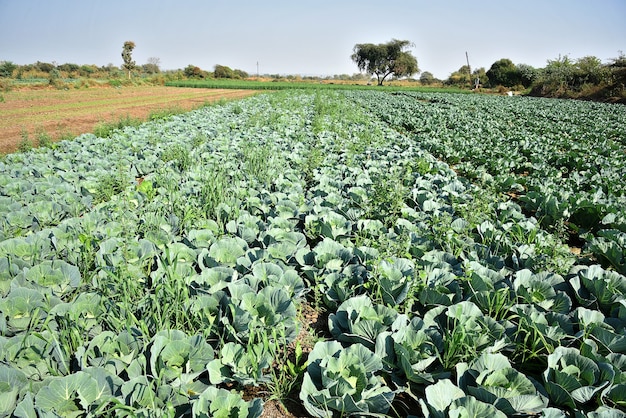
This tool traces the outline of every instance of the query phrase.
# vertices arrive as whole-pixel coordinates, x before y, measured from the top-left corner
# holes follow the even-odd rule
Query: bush
[[[51,147],[52,143],[53,143],[52,139],[48,133],[42,128],[39,128],[37,132],[38,146],[41,147]]]
[[[11,91],[12,87],[12,84],[10,80],[0,78],[0,90],[4,92],[6,92]]]
[[[98,137],[105,138],[112,136],[115,131],[120,130],[127,126],[140,126],[143,122],[141,119],[133,118],[128,115],[127,116],[119,118],[117,122],[102,122],[95,126],[93,133]]]
[[[186,77],[191,78],[206,78],[207,74],[203,70],[196,66],[190,64],[185,68],[183,72]]]
[[[107,83],[113,87],[115,87],[130,86],[134,84],[132,80],[125,79],[121,78],[123,79],[109,79]]]
[[[8,78],[12,77],[13,72],[17,67],[17,65],[16,65],[10,61],[1,61],[0,64],[0,77]]]
[[[21,139],[19,144],[18,145],[18,151],[21,152],[26,152],[30,151],[33,147],[32,141],[30,140],[28,131],[25,129],[23,129],[21,135]]]

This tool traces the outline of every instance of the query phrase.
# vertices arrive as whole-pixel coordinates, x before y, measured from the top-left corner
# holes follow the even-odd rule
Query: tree
[[[236,78],[234,71],[230,68],[230,67],[217,64],[214,67],[214,77],[217,78]]]
[[[421,74],[420,79],[420,83],[424,85],[429,85],[433,84],[437,81],[433,74],[430,72],[426,71]]]
[[[589,84],[598,85],[604,83],[609,83],[610,76],[610,72],[609,68],[603,65],[600,59],[594,56],[585,56],[587,57],[580,58],[576,61],[574,75],[574,84],[577,86],[581,86],[585,84]]]
[[[393,74],[397,77],[408,76],[419,72],[418,64],[416,58],[409,52],[404,50],[414,45],[410,41],[392,39],[390,42],[382,44],[374,44],[368,43],[355,45],[351,58],[357,65],[360,71],[376,75],[378,81],[378,85],[382,86],[384,81],[389,75]]]
[[[461,86],[467,86],[468,84],[472,84],[472,80],[469,77],[469,68],[467,65],[463,65],[456,71],[450,74],[449,78],[444,82],[448,85]]]
[[[214,68],[213,76],[216,78],[220,78],[239,79],[246,78],[249,76],[247,72],[239,69],[231,69],[230,67],[217,64]]]
[[[494,87],[500,85],[506,87],[512,87],[521,84],[521,75],[514,63],[509,59],[503,58],[492,64],[492,65],[486,74],[489,80],[490,85]]]
[[[148,58],[147,63],[143,65],[143,69],[146,73],[151,74],[156,74],[160,73],[160,59],[157,57],[152,57]]]
[[[9,78],[12,76],[13,72],[17,67],[17,65],[10,61],[0,61],[0,77],[4,77]]]
[[[64,71],[69,73],[77,71],[81,68],[80,67],[78,64],[70,63],[66,63],[64,64],[58,65],[57,67],[60,71]]]
[[[527,64],[519,64],[516,66],[518,72],[520,76],[520,81],[522,85],[526,88],[530,87],[534,82],[537,78],[539,74],[539,71],[533,67]]]
[[[35,64],[35,68],[40,71],[42,72],[49,73],[54,69],[57,67],[54,64],[50,63],[43,62],[37,61]]]
[[[544,68],[541,74],[541,82],[545,91],[546,90],[561,93],[570,88],[573,84],[575,68],[575,64],[567,55],[563,56],[560,56],[556,59],[547,61],[547,64]]]
[[[121,55],[124,61],[123,68],[128,71],[128,78],[131,79],[131,70],[135,69],[136,63],[132,59],[132,52],[135,47],[135,43],[131,41],[126,41],[124,44],[122,53]]]
[[[190,63],[183,71],[184,75],[189,78],[205,78],[205,72],[200,68],[191,64]]]
[[[239,69],[234,69],[233,71],[236,77],[236,78],[243,79],[248,78],[249,76],[249,74],[243,70]]]

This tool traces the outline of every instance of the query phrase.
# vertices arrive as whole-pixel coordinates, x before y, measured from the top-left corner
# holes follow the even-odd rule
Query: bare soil
[[[53,140],[74,136],[93,131],[98,124],[107,122],[111,123],[127,118],[147,120],[152,112],[175,110],[188,111],[222,99],[231,100],[243,98],[259,92],[250,90],[202,89],[182,88],[155,86],[141,86],[139,87],[94,87],[78,89],[59,90],[51,88],[27,89],[14,90],[0,93],[0,153],[14,152],[25,137],[36,146],[40,134],[45,133]]]

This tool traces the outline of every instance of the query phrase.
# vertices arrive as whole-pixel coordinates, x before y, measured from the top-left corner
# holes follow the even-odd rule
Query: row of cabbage
[[[302,402],[313,416],[333,416],[329,410],[350,414],[389,412],[387,406],[397,393],[411,394],[420,402],[422,415],[514,416],[521,415],[565,416],[563,410],[594,416],[622,416],[625,398],[624,386],[626,282],[624,276],[596,265],[582,266],[557,237],[542,230],[535,219],[527,218],[519,205],[478,189],[424,152],[413,139],[378,128],[389,145],[360,137],[371,141],[360,150],[344,138],[341,149],[328,148],[325,166],[316,175],[316,185],[309,189],[316,204],[311,214],[313,236],[324,235],[324,240],[312,248],[317,260],[329,260],[324,264],[303,268],[332,312],[328,326],[334,341],[318,343],[311,354],[301,393]],[[391,412],[401,416],[415,410],[403,410],[392,404]]]
[[[593,416],[618,416],[626,404],[626,283],[624,276],[597,265],[579,265],[567,248],[513,203],[476,187],[426,152],[413,140],[392,129],[339,92],[289,92],[256,97],[125,130],[112,139],[118,152],[101,153],[102,141],[89,135],[76,139],[86,156],[93,150],[103,165],[116,166],[116,188],[100,202],[88,198],[76,217],[69,213],[45,227],[34,220],[38,213],[24,214],[35,227],[12,230],[0,244],[0,341],[3,412],[17,416],[77,416],[85,414],[123,416],[260,416],[262,400],[242,400],[240,389],[267,386],[301,328],[296,309],[305,298],[329,311],[328,336],[310,351],[299,394],[303,407],[313,416],[388,414],[404,416],[417,411],[402,405],[413,402],[425,417],[463,414],[497,416],[528,414],[563,417],[566,411]],[[71,167],[77,149],[64,142],[59,147],[13,157],[3,168],[19,182],[40,154],[52,153],[61,165]],[[68,184],[88,196],[76,181],[65,177],[69,169],[44,175],[48,184]]]
[[[586,243],[586,249],[602,262],[626,274],[626,186],[623,180],[626,176],[626,113],[623,106],[589,102],[554,100],[540,100],[532,98],[489,97],[482,95],[449,95],[414,93],[371,95],[352,91],[352,97],[392,125],[415,138],[422,147],[453,166],[462,175],[483,183],[494,183],[499,190],[513,196],[546,227],[568,239],[568,233]]]
[[[304,186],[293,168],[285,169],[282,156],[268,151],[288,142],[304,118],[283,108],[273,131],[253,118],[273,110],[273,100],[268,97],[255,101],[208,109],[123,131],[111,139],[120,150],[141,149],[142,158],[119,159],[120,153],[100,154],[101,141],[89,135],[75,139],[85,157],[91,152],[103,167],[114,167],[121,188],[104,201],[86,208],[77,216],[64,216],[56,225],[27,229],[0,242],[1,292],[2,413],[18,416],[78,416],[83,414],[126,416],[182,415],[209,416],[226,412],[258,416],[262,408],[261,400],[244,401],[239,394],[223,389],[229,384],[264,384],[274,358],[297,334],[296,307],[306,290],[302,278],[283,260],[285,254],[306,244],[305,236],[295,230],[293,217],[297,202],[304,202]],[[13,173],[25,173],[36,168],[32,161],[53,155],[72,167],[74,144],[62,143],[57,148],[9,158]],[[51,183],[74,183],[60,170]],[[135,168],[145,162],[140,173]]]

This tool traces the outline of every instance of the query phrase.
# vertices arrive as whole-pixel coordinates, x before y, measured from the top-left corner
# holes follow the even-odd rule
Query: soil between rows
[[[2,93],[3,101],[0,101],[0,153],[9,153],[15,151],[25,136],[36,146],[38,134],[44,132],[54,140],[62,137],[74,136],[93,131],[95,126],[104,122],[116,122],[123,118],[129,118],[146,120],[152,112],[171,109],[191,110],[200,106],[223,99],[230,100],[246,97],[259,92],[251,90],[237,90],[197,89],[153,86],[115,88],[111,87],[97,87],[82,89],[58,90],[50,88],[40,89],[16,90]]]

